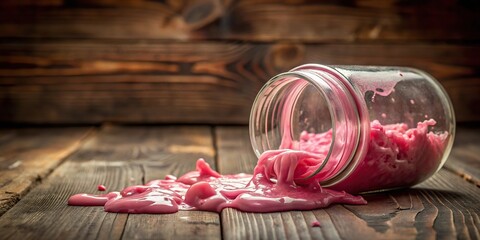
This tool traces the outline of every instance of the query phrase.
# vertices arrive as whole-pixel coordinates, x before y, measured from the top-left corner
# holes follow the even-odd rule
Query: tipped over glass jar
[[[253,148],[257,156],[268,150],[289,149],[312,153],[315,157],[302,160],[293,172],[295,180],[299,182],[314,178],[320,181],[321,185],[336,190],[344,190],[351,193],[358,193],[394,189],[412,186],[425,180],[431,176],[443,166],[452,147],[455,131],[455,119],[452,105],[446,92],[433,77],[418,69],[401,67],[357,66],[328,66],[316,64],[306,64],[280,74],[268,81],[258,94],[252,108],[250,118],[250,137]]]

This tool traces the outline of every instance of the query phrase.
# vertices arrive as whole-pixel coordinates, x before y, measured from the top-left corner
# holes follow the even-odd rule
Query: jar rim
[[[356,156],[359,154],[364,155],[366,151],[362,150],[358,151],[357,147],[365,145],[365,137],[360,137],[366,132],[360,128],[364,127],[361,123],[360,115],[356,100],[353,98],[352,90],[345,86],[348,81],[343,75],[331,67],[315,64],[307,64],[295,68],[288,72],[277,75],[270,79],[259,92],[252,107],[250,118],[250,139],[256,155],[258,156],[262,153],[257,149],[258,145],[255,132],[255,123],[259,108],[260,101],[264,100],[262,98],[264,91],[274,83],[287,77],[298,77],[292,81],[303,80],[315,87],[327,100],[331,122],[332,135],[332,139],[329,150],[322,163],[317,170],[304,179],[312,178],[318,175],[331,158],[337,134],[337,127],[336,120],[337,116],[334,107],[329,99],[328,93],[324,90],[332,87],[341,89],[336,89],[347,95],[349,98],[346,104],[355,105],[355,107],[352,106],[352,113],[347,116],[342,116],[347,119],[343,121],[343,124],[351,124],[356,125],[354,134],[349,135],[354,143],[349,145],[350,149],[342,150],[340,157],[345,158],[340,164],[342,166],[337,165],[329,171],[325,179],[319,179],[324,186],[330,186],[346,178],[357,166],[363,156]],[[328,81],[328,77],[333,78]],[[344,153],[349,156],[344,157]],[[369,129],[369,125],[365,126]],[[335,81],[335,83],[328,82]]]

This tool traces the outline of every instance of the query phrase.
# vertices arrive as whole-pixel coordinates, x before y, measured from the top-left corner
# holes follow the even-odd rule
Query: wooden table
[[[104,212],[102,207],[79,207],[67,206],[66,201],[70,195],[81,192],[95,193],[97,184],[103,183],[111,190],[119,190],[128,185],[139,184],[169,174],[179,175],[193,169],[196,158],[203,157],[221,173],[251,172],[256,159],[252,152],[246,127],[178,126],[125,126],[106,125],[99,127],[10,128],[0,130],[0,216],[0,239],[116,239],[147,238],[164,239],[235,239],[240,238],[269,239],[417,239],[442,238],[480,239],[480,216],[480,128],[459,128],[455,146],[445,167],[427,181],[411,189],[377,194],[365,195],[370,204],[362,206],[335,205],[325,209],[310,211],[295,211],[265,214],[244,213],[233,209],[226,209],[221,214],[195,211],[182,211],[176,214],[154,215],[117,214]],[[317,219],[322,227],[311,227],[311,223]]]

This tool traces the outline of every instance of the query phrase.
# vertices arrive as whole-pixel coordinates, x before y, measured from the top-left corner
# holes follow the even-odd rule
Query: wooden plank
[[[234,174],[239,173],[239,171],[246,173],[252,173],[256,164],[256,160],[257,158],[252,149],[249,137],[249,133],[247,128],[243,126],[233,127],[217,127],[215,131],[215,137],[217,140],[218,155],[219,161],[217,162],[218,168],[222,174]]]
[[[220,239],[221,237],[219,216],[217,213],[194,211],[182,211],[176,214],[160,215],[130,215],[123,234],[122,239],[203,239]]]
[[[162,129],[163,138],[161,144],[146,147],[163,147],[165,152],[161,156],[156,155],[151,157],[154,164],[145,164],[144,168],[146,181],[162,178],[169,173],[178,176],[187,172],[195,169],[195,162],[200,157],[204,158],[214,169],[216,165],[214,161],[215,151],[213,143],[213,139],[210,128],[206,127],[171,127]],[[183,211],[175,214],[159,215],[155,215],[133,214],[129,216],[123,235],[123,239],[221,239],[220,224],[220,218],[218,213],[195,211]],[[166,163],[171,166],[165,167]]]
[[[85,128],[51,128],[33,129],[27,128],[5,129],[0,129],[0,216],[8,210],[14,205],[33,187],[39,183],[56,167],[62,162],[62,160],[78,148],[81,142],[93,129]]]
[[[264,214],[245,213],[232,209],[227,209],[222,212],[222,231],[224,239],[243,239],[247,238],[276,239],[392,239],[410,239],[417,238],[421,239],[444,238],[479,239],[480,224],[478,199],[480,198],[480,192],[477,187],[465,181],[456,175],[446,170],[442,170],[430,179],[412,189],[365,195],[369,204],[360,206],[335,205],[325,209],[310,211],[294,211],[278,213]],[[217,138],[219,170],[228,172],[236,171],[250,171],[255,158],[249,145],[242,142],[249,142],[245,128],[218,127],[215,132]],[[321,227],[311,227],[312,222],[319,220]],[[238,142],[237,149],[231,146]]]
[[[17,204],[0,218],[0,230],[3,239],[88,239],[97,238],[101,239],[140,238],[155,237],[172,238],[174,233],[180,236],[206,237],[215,239],[220,237],[219,215],[214,213],[193,212],[165,215],[137,215],[106,213],[102,207],[79,207],[67,206],[67,198],[75,193],[84,192],[95,193],[97,184],[103,184],[111,191],[120,190],[129,185],[140,184],[153,178],[162,177],[166,173],[179,174],[193,168],[197,157],[203,157],[214,166],[211,129],[206,127],[130,127],[104,126],[96,136],[88,139],[79,150],[68,158],[66,162],[56,169],[44,182],[34,189]],[[169,223],[162,226],[158,225],[143,226],[147,223]],[[161,227],[169,226],[168,231]]]
[[[37,1],[33,0],[5,0],[0,2],[0,6],[4,7],[7,6],[26,6],[30,7],[37,6],[59,6],[63,5],[63,0],[41,0]]]
[[[480,120],[480,112],[475,111],[480,98],[480,76],[477,70],[480,66],[480,48],[479,44],[463,45],[439,44],[326,44],[322,45],[286,43],[271,44],[253,43],[191,42],[142,42],[74,40],[62,41],[45,40],[41,41],[17,43],[0,43],[0,107],[2,111],[0,122],[45,123],[99,123],[103,122],[154,123],[247,123],[251,106],[258,91],[269,78],[300,64],[311,62],[328,64],[387,65],[412,66],[425,70],[440,80],[450,95],[459,121],[469,121]]]
[[[22,1],[16,4],[6,1],[0,11],[0,37],[29,38],[51,38],[164,39],[188,40],[195,39],[217,39],[263,41],[288,40],[313,42],[342,41],[387,41],[449,40],[480,39],[480,34],[477,29],[480,19],[477,15],[480,5],[473,1],[415,1],[406,3],[395,1],[340,1],[295,1],[253,0],[231,1],[210,0],[194,1],[116,1],[68,0],[63,4],[50,0],[27,4]]]
[[[461,176],[467,180],[470,181],[480,187],[480,128],[475,126],[458,126],[455,140],[453,149],[448,160],[445,164],[445,167],[451,171]]]

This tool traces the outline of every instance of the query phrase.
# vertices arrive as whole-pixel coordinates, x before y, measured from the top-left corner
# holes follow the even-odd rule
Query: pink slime
[[[104,206],[105,211],[131,213],[173,213],[179,210],[201,210],[218,212],[228,207],[250,212],[272,212],[292,210],[308,210],[326,207],[333,203],[354,204],[367,204],[361,196],[352,196],[341,189],[354,193],[389,188],[410,186],[433,174],[438,167],[448,134],[436,134],[428,131],[428,126],[436,125],[433,119],[419,123],[416,128],[408,129],[406,124],[381,125],[377,120],[371,123],[370,140],[366,157],[354,172],[345,180],[333,186],[329,189],[321,187],[319,183],[322,179],[318,177],[302,179],[315,171],[324,159],[331,141],[331,132],[316,134],[303,132],[300,137],[300,141],[293,144],[298,149],[283,149],[264,152],[260,157],[253,174],[222,175],[215,171],[202,159],[197,160],[196,170],[177,178],[169,175],[163,180],[153,180],[144,185],[130,186],[119,192],[113,192],[102,195],[79,194],[69,197],[68,205],[95,206]],[[332,158],[326,166],[326,168],[336,163]]]

